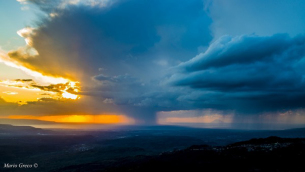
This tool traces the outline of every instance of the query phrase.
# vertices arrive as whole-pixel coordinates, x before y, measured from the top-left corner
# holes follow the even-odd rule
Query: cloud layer
[[[263,111],[271,109],[279,109],[303,107],[301,100],[305,97],[304,90],[304,74],[305,36],[290,37],[286,34],[278,34],[271,36],[267,36],[245,35],[235,37],[227,36],[222,37],[209,46],[207,51],[184,63],[180,64],[177,68],[181,74],[174,74],[171,78],[172,84],[178,86],[184,86],[203,91],[211,91],[217,94],[218,103],[236,110],[242,110],[242,112],[251,111]],[[237,104],[237,106],[232,106],[232,104]]]

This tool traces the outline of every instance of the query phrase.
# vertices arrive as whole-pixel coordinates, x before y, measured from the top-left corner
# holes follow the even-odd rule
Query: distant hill
[[[41,129],[40,128],[36,128],[29,126],[15,126],[7,124],[0,124],[0,135],[29,135],[46,134],[50,134],[54,133],[54,131]]]
[[[190,147],[186,149],[169,152],[165,152],[159,155],[153,156],[139,156],[122,158],[107,167],[102,163],[97,162],[64,167],[58,171],[72,171],[76,170],[83,171],[100,171],[102,168],[104,172],[123,172],[127,171],[132,172],[140,172],[173,171],[177,172],[194,171],[208,171],[206,172],[215,171],[260,172],[267,172],[272,171],[277,172],[300,171],[305,171],[305,168],[303,164],[305,160],[305,139],[298,138],[294,139],[274,137],[267,137],[269,138],[252,139],[248,141],[231,144],[227,146],[220,146],[196,145]]]
[[[229,145],[227,146],[233,147],[245,145],[255,145],[272,144],[278,144],[291,143],[295,143],[304,142],[305,140],[304,138],[282,138],[274,136],[270,136],[272,137],[264,138],[255,138],[247,141],[237,142]]]

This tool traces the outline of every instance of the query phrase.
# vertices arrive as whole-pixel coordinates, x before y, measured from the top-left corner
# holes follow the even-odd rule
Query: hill
[[[45,134],[49,134],[54,133],[54,131],[41,129],[40,128],[36,128],[29,126],[15,126],[7,124],[0,124],[0,135],[30,135]]]
[[[156,156],[140,156],[123,158],[118,161],[114,162],[106,167],[102,164],[97,162],[93,163],[71,166],[60,169],[60,171],[72,171],[76,169],[83,171],[98,171],[102,169],[107,172],[123,172],[127,171],[132,172],[140,172],[144,171],[148,172],[163,171],[173,171],[177,172],[184,171],[224,171],[257,172],[274,171],[278,172],[295,171],[305,171],[305,167],[302,165],[305,159],[305,139],[296,138],[296,139],[273,137],[267,137],[269,138],[252,139],[248,141],[235,143],[225,146],[219,146],[215,147],[206,145],[195,145],[186,149],[170,152],[166,152]]]

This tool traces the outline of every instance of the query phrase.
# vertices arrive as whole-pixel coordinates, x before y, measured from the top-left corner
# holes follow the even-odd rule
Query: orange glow
[[[32,119],[45,121],[49,121],[61,123],[81,123],[100,124],[132,124],[136,122],[134,120],[123,115],[107,114],[105,115],[62,115],[44,116],[40,116],[20,115],[16,115],[8,116],[9,119]]]

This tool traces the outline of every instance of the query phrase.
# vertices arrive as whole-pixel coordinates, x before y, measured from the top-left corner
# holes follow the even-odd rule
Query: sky
[[[234,128],[251,126],[250,129],[259,129],[263,125],[276,128],[280,125],[291,128],[305,125],[305,34],[305,2],[301,0],[257,0],[253,1],[233,0],[192,0],[186,1],[166,0],[56,0],[52,1],[38,0],[27,0],[7,1],[1,0],[0,6],[0,122],[22,125],[73,124],[164,125],[179,125],[195,127]]]

